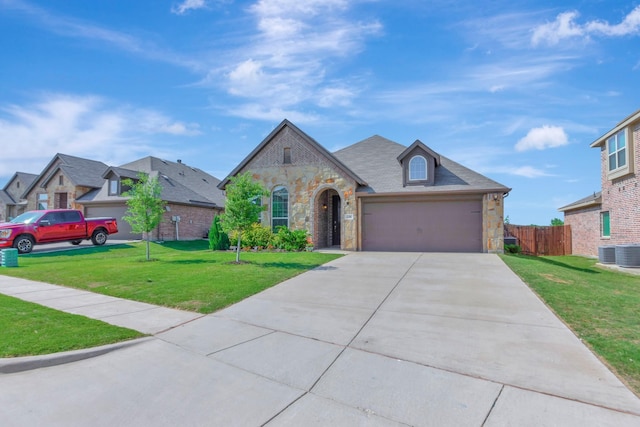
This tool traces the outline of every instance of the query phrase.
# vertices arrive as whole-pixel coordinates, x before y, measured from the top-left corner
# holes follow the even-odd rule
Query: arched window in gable
[[[409,163],[409,180],[412,181],[427,180],[427,161],[423,156],[417,155],[412,157]]]

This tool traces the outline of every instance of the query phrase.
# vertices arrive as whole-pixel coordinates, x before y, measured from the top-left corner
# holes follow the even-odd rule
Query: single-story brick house
[[[601,178],[601,191],[558,209],[564,213],[565,224],[571,225],[573,253],[590,256],[598,256],[598,246],[640,243],[640,194],[639,181],[637,173],[640,169],[640,109],[620,122],[613,128],[591,143],[590,148],[600,148]]]
[[[292,229],[308,229],[317,248],[337,246],[345,250],[481,252],[503,252],[503,199],[510,189],[439,154],[418,140],[408,147],[376,135],[332,153],[289,121],[284,119],[218,186],[223,190],[232,176],[248,171],[270,191],[271,196],[262,201],[267,207],[261,221],[273,227],[285,225]]]

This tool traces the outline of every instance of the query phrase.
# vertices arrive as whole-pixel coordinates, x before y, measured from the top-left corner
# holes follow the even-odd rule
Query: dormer
[[[410,186],[431,186],[435,184],[435,168],[440,165],[440,156],[435,152],[425,145],[420,140],[416,140],[415,142],[400,154],[397,158],[401,165],[403,173],[403,187]]]
[[[138,172],[132,170],[116,167],[109,167],[102,176],[104,179],[108,180],[108,196],[118,196],[127,191],[131,189],[128,187],[122,183],[123,180],[130,179],[134,181],[138,181]]]

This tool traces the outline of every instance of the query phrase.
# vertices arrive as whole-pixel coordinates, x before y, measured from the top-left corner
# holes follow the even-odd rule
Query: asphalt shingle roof
[[[216,187],[221,181],[210,174],[181,162],[172,162],[155,157],[149,156],[123,165],[117,170],[137,171],[146,173],[152,176],[157,176],[163,188],[162,196],[163,200],[179,203],[195,204],[214,204],[223,208],[225,200],[224,193]]]
[[[368,183],[368,186],[358,190],[371,193],[434,192],[473,191],[500,191],[509,192],[509,188],[501,184],[467,168],[452,160],[440,155],[441,164],[435,168],[434,186],[403,186],[402,167],[397,157],[405,151],[407,147],[380,136],[375,135],[371,137],[340,150],[332,154]]]
[[[566,211],[582,207],[601,204],[602,200],[602,192],[594,192],[593,194],[571,203],[558,209],[560,211]]]

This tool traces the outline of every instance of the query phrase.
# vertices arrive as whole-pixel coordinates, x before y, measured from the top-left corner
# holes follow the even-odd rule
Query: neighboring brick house
[[[127,190],[121,181],[128,179],[136,180],[140,172],[157,178],[162,188],[161,198],[166,203],[164,216],[160,225],[152,234],[152,239],[165,240],[189,240],[202,238],[210,227],[214,216],[222,212],[224,208],[224,193],[216,187],[220,181],[216,178],[199,169],[186,165],[180,161],[172,162],[150,156],[118,167],[109,167],[101,174],[102,186],[86,194],[76,201],[83,206],[87,217],[110,216],[118,217],[119,231],[117,238],[139,239],[143,235],[133,233],[129,224],[122,219],[127,209],[126,202],[127,198],[121,195]]]
[[[590,147],[600,149],[601,163],[601,192],[558,209],[565,215],[565,223],[572,226],[573,254],[598,256],[598,246],[635,243],[640,243],[640,194],[639,181],[637,173],[640,169],[640,109],[623,120],[612,129],[591,143]]]
[[[27,203],[26,199],[23,198],[25,191],[39,175],[21,172],[16,172],[0,192],[0,222],[8,221],[26,211]]]
[[[437,153],[418,140],[407,147],[376,135],[332,154],[289,121],[284,120],[220,183],[219,188],[224,189],[232,176],[249,171],[272,195],[261,202],[267,206],[261,221],[274,228],[280,225],[308,230],[317,248],[334,246],[349,250],[480,252],[503,252],[503,197],[510,189]]]
[[[101,176],[109,166],[101,162],[58,153],[52,159],[26,190],[23,196],[27,201],[26,210],[61,209],[83,209],[76,203],[77,199],[89,192],[102,186],[105,180]]]

